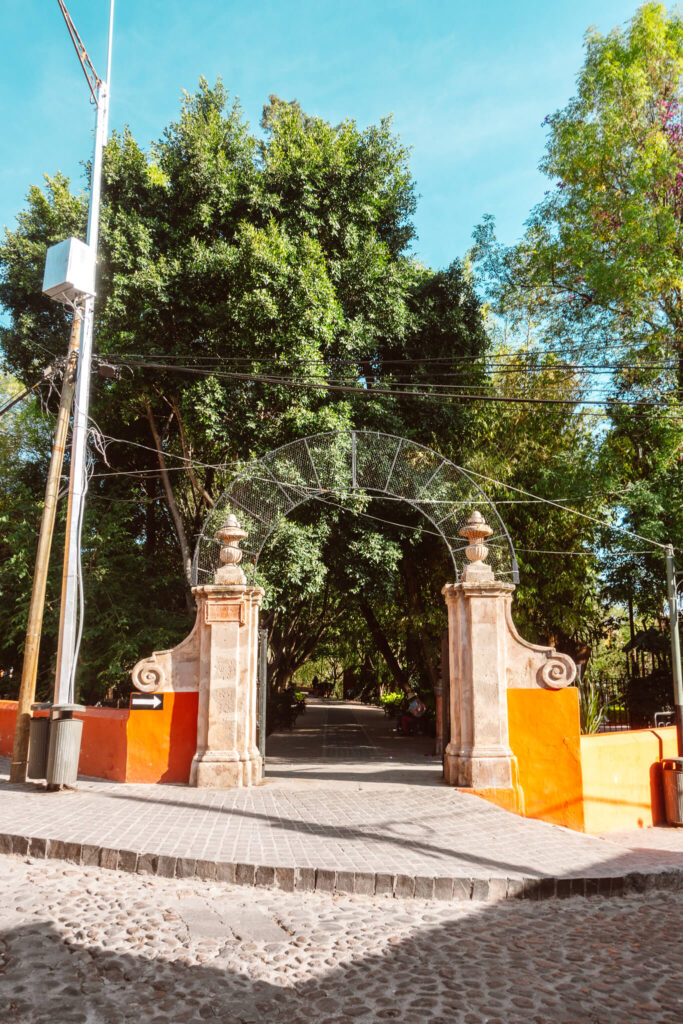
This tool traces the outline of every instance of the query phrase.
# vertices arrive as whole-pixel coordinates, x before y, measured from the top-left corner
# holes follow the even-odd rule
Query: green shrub
[[[390,691],[380,695],[380,702],[383,707],[396,706],[400,704],[405,697],[405,693],[402,691]]]

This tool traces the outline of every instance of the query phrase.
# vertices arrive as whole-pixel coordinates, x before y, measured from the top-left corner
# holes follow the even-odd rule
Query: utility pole
[[[86,298],[78,365],[72,433],[71,462],[59,631],[59,638],[54,696],[55,705],[73,703],[76,667],[83,621],[83,605],[81,571],[81,539],[86,487],[86,466],[89,400],[93,335],[94,296]],[[103,149],[107,139],[114,10],[114,0],[110,0],[109,32],[106,81],[101,80],[97,75],[68,14],[63,0],[58,0],[96,105],[96,125],[87,235],[87,243],[96,259],[98,243]]]
[[[681,663],[681,652],[678,622],[678,598],[675,574],[674,557],[674,550],[672,545],[666,545],[666,560],[667,585],[670,625],[672,668],[674,683],[674,698],[677,738],[678,756],[683,758],[683,669]]]
[[[53,446],[45,493],[25,642],[21,682],[19,694],[12,760],[10,768],[10,782],[26,782],[29,737],[30,709],[34,700],[48,570],[62,468],[73,396],[82,320],[81,310],[75,307],[63,380]]]

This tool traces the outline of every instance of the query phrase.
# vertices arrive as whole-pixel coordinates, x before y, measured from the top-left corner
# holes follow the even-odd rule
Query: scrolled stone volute
[[[161,666],[154,659],[154,655],[150,658],[144,659],[137,663],[131,673],[133,685],[139,690],[143,692],[156,692],[164,690],[166,682],[164,671]]]
[[[557,652],[540,667],[538,673],[541,685],[551,689],[560,689],[573,684],[577,674],[576,663],[568,656]]]
[[[199,637],[198,620],[196,619],[192,631],[180,644],[171,649],[153,652],[150,656],[138,662],[133,669],[131,674],[133,685],[142,692],[183,692],[197,691],[199,687]]]

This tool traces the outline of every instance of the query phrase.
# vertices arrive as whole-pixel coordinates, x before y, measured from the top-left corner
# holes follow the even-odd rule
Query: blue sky
[[[472,228],[486,212],[496,215],[502,240],[510,243],[521,234],[526,216],[547,185],[536,169],[544,147],[543,117],[569,100],[582,59],[583,34],[591,24],[604,31],[627,20],[639,5],[621,0],[573,0],[572,4],[539,0],[420,0],[342,0],[291,0],[277,3],[264,0],[117,0],[112,88],[111,128],[128,124],[142,145],[161,135],[164,125],[178,113],[181,90],[193,90],[202,73],[212,82],[220,74],[231,93],[239,96],[247,118],[256,126],[269,93],[299,100],[306,111],[336,122],[350,116],[363,126],[392,111],[403,141],[412,146],[412,168],[419,191],[417,256],[428,265],[443,266],[468,249]],[[1,0],[0,118],[2,146],[0,166],[0,225],[12,225],[29,186],[58,169],[80,180],[80,161],[90,156],[92,117],[87,88],[55,0]],[[69,10],[98,70],[104,73],[109,0],[67,0]]]

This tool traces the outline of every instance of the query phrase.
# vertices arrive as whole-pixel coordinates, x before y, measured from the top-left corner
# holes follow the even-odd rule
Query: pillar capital
[[[503,596],[512,595],[516,588],[514,584],[499,580],[482,578],[478,579],[464,578],[458,582],[445,584],[442,591],[446,604],[454,603],[462,594],[465,598],[472,597],[490,597],[495,598]]]

